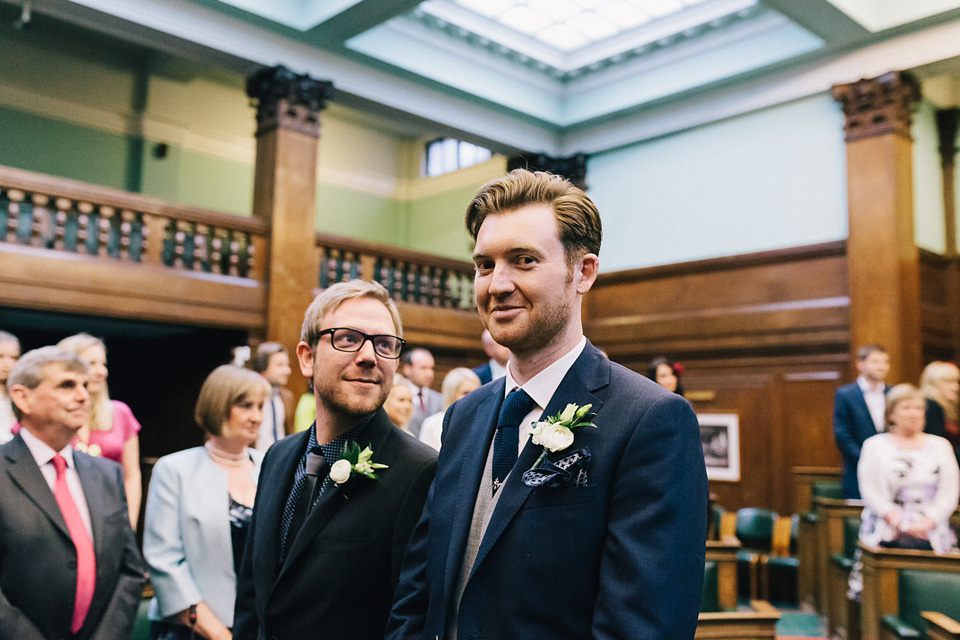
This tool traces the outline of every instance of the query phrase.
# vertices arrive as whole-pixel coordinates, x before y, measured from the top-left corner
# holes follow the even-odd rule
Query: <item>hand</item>
[[[902,522],[903,518],[902,514],[899,509],[894,508],[887,512],[883,517],[887,524],[893,528],[899,530]]]
[[[930,531],[935,528],[935,524],[933,520],[928,517],[923,517],[922,519],[908,524],[906,532],[919,538],[927,539]]]

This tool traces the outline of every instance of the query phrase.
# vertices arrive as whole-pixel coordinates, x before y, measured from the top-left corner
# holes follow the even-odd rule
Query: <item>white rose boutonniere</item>
[[[331,466],[330,475],[331,480],[338,485],[346,483],[354,473],[375,480],[380,479],[375,470],[389,468],[386,465],[372,461],[373,451],[369,446],[361,450],[356,442],[351,441],[346,443],[340,458]]]
[[[531,469],[535,469],[541,464],[548,452],[553,453],[567,449],[574,441],[574,429],[585,426],[596,426],[586,418],[592,405],[588,404],[581,407],[574,404],[567,404],[566,408],[555,416],[548,417],[546,421],[537,422],[534,426],[531,433],[531,439],[534,444],[541,446],[545,449]]]

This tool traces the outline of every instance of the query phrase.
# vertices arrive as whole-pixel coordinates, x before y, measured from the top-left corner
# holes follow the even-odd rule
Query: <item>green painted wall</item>
[[[477,183],[457,188],[453,190],[412,200],[409,204],[409,229],[408,246],[413,249],[437,254],[456,259],[470,260],[472,255],[472,241],[464,227],[464,215],[468,204],[481,184]]]
[[[403,203],[393,199],[319,183],[317,190],[317,229],[322,232],[351,237],[398,246],[405,247],[406,228]]]
[[[939,150],[939,137],[935,119],[936,107],[924,99],[918,106],[913,115],[912,136],[914,140],[913,151],[915,240],[918,246],[942,254],[946,248],[946,234],[944,218],[943,179]]]

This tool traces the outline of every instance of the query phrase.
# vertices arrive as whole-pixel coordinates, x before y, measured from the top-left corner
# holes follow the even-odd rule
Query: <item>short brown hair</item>
[[[350,281],[338,283],[331,286],[316,297],[306,311],[301,330],[300,339],[314,349],[319,339],[320,323],[324,316],[337,308],[347,300],[365,297],[369,297],[382,302],[389,312],[393,321],[397,337],[403,338],[402,322],[397,308],[386,289],[378,283],[355,279]]]
[[[278,353],[283,353],[289,355],[287,348],[282,344],[278,342],[264,342],[259,344],[250,362],[250,366],[252,370],[258,373],[263,373],[268,368],[271,357]]]
[[[860,346],[857,351],[857,357],[858,361],[862,361],[868,358],[872,353],[877,352],[884,354],[888,353],[887,349],[883,345],[875,343]]]
[[[482,186],[469,205],[466,212],[466,228],[475,241],[485,218],[489,215],[514,210],[529,204],[545,204],[552,207],[559,227],[560,239],[563,245],[567,262],[571,264],[582,253],[599,254],[602,238],[602,228],[599,213],[595,205],[583,191],[564,178],[547,172],[531,172],[525,169],[517,168],[501,178],[489,182]]]
[[[272,391],[269,382],[259,374],[244,368],[229,364],[217,367],[208,376],[201,387],[196,404],[194,417],[199,427],[211,435],[220,436],[224,422],[229,418],[232,407],[259,390],[265,399],[269,398]]]

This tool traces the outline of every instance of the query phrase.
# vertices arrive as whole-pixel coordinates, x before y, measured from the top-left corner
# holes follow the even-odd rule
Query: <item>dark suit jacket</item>
[[[22,438],[18,435],[0,447],[0,640],[34,640],[71,637],[70,631],[76,585],[76,551],[54,496]],[[82,640],[115,640],[129,636],[141,596],[144,568],[129,521],[121,467],[113,462],[74,451],[74,459],[90,512],[96,560],[97,578],[91,608],[77,637]]]
[[[474,368],[473,372],[477,375],[480,380],[481,386],[492,381],[492,370],[489,362],[487,362]]]
[[[522,471],[530,469],[543,449],[528,441],[502,489],[459,606],[458,639],[506,639],[569,640],[600,638],[679,640],[693,638],[697,621],[704,564],[707,484],[698,424],[689,403],[634,372],[607,360],[589,342],[546,407],[543,415],[555,415],[569,403],[592,406],[596,428],[580,427],[570,448],[549,456],[554,460],[583,448],[592,454],[586,486],[532,489],[521,482]],[[448,408],[436,482],[410,543],[387,635],[391,640],[442,639],[460,572],[478,489],[504,391],[504,379],[488,384]]]
[[[946,419],[944,411],[940,404],[933,399],[927,398],[926,400],[925,423],[924,432],[942,437],[946,437]]]
[[[860,495],[858,487],[857,470],[862,444],[868,438],[878,433],[858,383],[855,382],[838,388],[835,394],[833,425],[835,439],[843,460],[842,485],[842,496],[847,499],[859,499]],[[885,393],[890,389],[889,384],[885,389]]]
[[[240,573],[233,633],[236,640],[251,640],[258,637],[285,640],[304,640],[312,638],[355,640],[382,638],[406,545],[420,514],[436,470],[436,451],[393,426],[381,408],[364,433],[360,447],[371,445],[373,460],[389,466],[379,471],[379,481],[356,476],[342,486],[328,488],[310,513],[289,550],[284,565],[279,565],[279,522],[293,482],[295,469],[307,445],[309,430],[278,441],[267,452],[262,465],[253,517]]]

